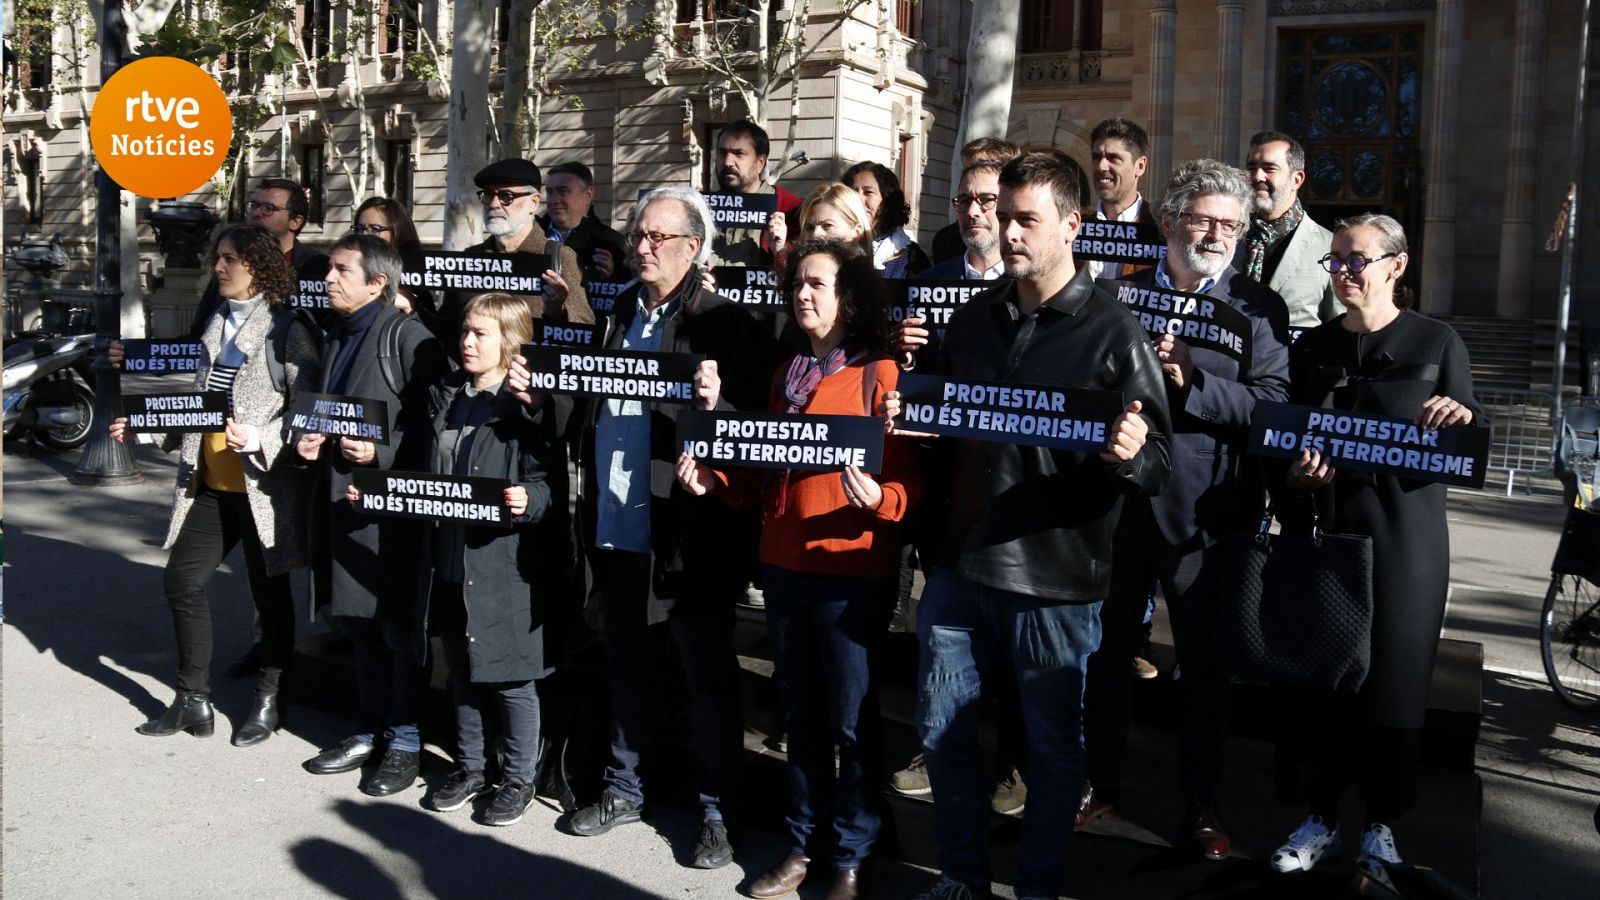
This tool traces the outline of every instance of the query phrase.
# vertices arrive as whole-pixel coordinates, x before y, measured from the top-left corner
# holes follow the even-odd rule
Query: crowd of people
[[[299,184],[269,178],[250,194],[250,222],[222,229],[192,335],[205,348],[194,388],[227,392],[231,412],[221,433],[155,435],[164,449],[181,451],[164,578],[178,646],[177,699],[139,733],[212,735],[210,575],[241,544],[258,620],[255,699],[232,736],[239,747],[264,742],[283,724],[282,685],[295,637],[289,571],[310,565],[315,606],[353,646],[359,709],[348,736],[304,763],[316,775],[363,771],[360,790],[381,797],[414,788],[422,765],[419,709],[438,646],[456,711],[455,766],[424,801],[443,814],[490,793],[484,823],[515,824],[533,800],[541,764],[541,681],[564,667],[563,635],[584,622],[604,639],[610,744],[562,827],[586,837],[639,821],[649,801],[640,770],[659,756],[663,681],[685,684],[701,827],[686,859],[704,869],[731,862],[743,746],[735,604],[753,591],[762,595],[789,760],[788,854],[744,888],[754,898],[786,896],[812,876],[829,881],[829,900],[857,897],[881,827],[885,788],[933,795],[940,875],[922,897],[947,900],[989,896],[988,813],[1021,810],[1018,898],[1057,897],[1071,834],[1117,812],[1131,711],[1157,594],[1166,607],[1178,662],[1183,830],[1206,858],[1230,856],[1220,783],[1230,675],[1217,649],[1218,611],[1230,602],[1219,550],[1228,535],[1254,532],[1269,504],[1286,528],[1371,535],[1374,554],[1371,671],[1358,693],[1296,694],[1307,718],[1310,809],[1270,860],[1278,872],[1308,871],[1340,849],[1339,800],[1353,781],[1364,807],[1358,864],[1400,863],[1394,829],[1413,802],[1420,731],[1450,562],[1442,485],[1344,468],[1312,449],[1281,463],[1245,452],[1255,404],[1270,400],[1413,420],[1429,429],[1471,424],[1478,415],[1464,346],[1450,329],[1406,307],[1407,238],[1394,218],[1368,213],[1322,228],[1299,203],[1306,154],[1289,134],[1256,134],[1243,168],[1207,158],[1178,164],[1155,199],[1139,194],[1150,145],[1138,124],[1118,117],[1093,129],[1089,172],[1058,151],[1025,152],[995,137],[968,143],[948,225],[924,252],[910,236],[906,192],[889,167],[865,160],[801,198],[766,181],[768,136],[749,121],[722,129],[713,163],[721,192],[777,195],[766,225],[719,229],[701,192],[665,186],[643,194],[619,235],[593,212],[594,176],[581,162],[496,161],[475,176],[489,238],[469,253],[547,255],[540,294],[436,292],[403,284],[403,253],[421,248],[405,205],[378,196],[359,205],[352,233],[318,254],[296,240],[309,214]],[[1096,451],[924,434],[904,422],[901,373],[1117,393],[1122,405]],[[877,472],[743,469],[689,456],[675,436],[688,409],[872,417],[887,433]],[[690,404],[541,389],[521,352],[539,322],[598,323],[597,349],[698,355]],[[362,509],[361,468],[497,478],[510,528],[376,516]],[[1145,331],[1108,281],[1208,297],[1249,323],[1245,358]],[[881,646],[894,618],[915,619],[918,758],[887,760],[877,706]],[[288,411],[305,392],[382,400],[388,443],[289,430]],[[1076,259],[1072,246],[1085,220],[1155,225],[1166,244],[1156,264]],[[892,317],[888,277],[991,280],[939,327],[922,315]],[[712,268],[727,264],[774,272],[783,305],[748,305],[721,292]],[[299,278],[325,282],[329,308],[313,316],[290,305]],[[984,719],[997,718],[999,765],[984,758]],[[602,307],[590,287],[621,284]],[[119,417],[113,437],[136,437]]]

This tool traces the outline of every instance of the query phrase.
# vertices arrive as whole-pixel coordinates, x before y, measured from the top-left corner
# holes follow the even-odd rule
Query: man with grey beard
[[[551,267],[542,274],[542,302],[529,300],[536,317],[563,322],[594,323],[594,316],[582,285],[582,270],[576,255],[569,247],[551,244],[535,220],[541,205],[542,177],[537,165],[522,159],[508,159],[493,163],[478,172],[474,179],[479,189],[477,194],[484,207],[484,225],[490,236],[488,240],[464,249],[470,253],[522,253],[551,255]],[[441,342],[454,349],[459,343],[459,310],[476,294],[448,291],[438,314]]]
[[[1245,239],[1239,242],[1233,267],[1278,293],[1287,305],[1291,329],[1311,328],[1340,314],[1329,278],[1317,261],[1328,252],[1333,234],[1306,215],[1297,192],[1306,179],[1304,147],[1292,136],[1272,130],[1253,135],[1246,165],[1253,190],[1250,211],[1253,219]]]
[[[1265,503],[1264,483],[1244,448],[1257,400],[1286,401],[1288,382],[1287,316],[1280,296],[1231,267],[1237,239],[1247,230],[1252,190],[1245,172],[1212,159],[1183,163],[1168,180],[1157,215],[1167,240],[1167,255],[1156,267],[1127,277],[1127,282],[1154,289],[1203,295],[1242,313],[1250,324],[1249,345],[1237,358],[1165,333],[1153,343],[1164,374],[1172,422],[1171,475],[1164,491],[1154,498],[1129,496],[1115,537],[1110,594],[1102,610],[1103,641],[1089,665],[1086,707],[1086,785],[1080,806],[1079,827],[1112,813],[1119,799],[1120,766],[1130,718],[1131,674],[1127,662],[1142,632],[1142,620],[1153,586],[1159,582],[1167,608],[1180,670],[1182,779],[1185,793],[1184,826],[1205,858],[1226,859],[1232,844],[1217,815],[1215,798],[1225,721],[1227,677],[1215,656],[1213,629],[1218,607],[1217,546],[1223,533],[1256,527]]]

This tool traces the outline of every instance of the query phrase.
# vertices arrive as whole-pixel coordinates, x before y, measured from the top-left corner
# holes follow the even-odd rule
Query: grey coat
[[[272,381],[266,355],[272,352],[268,337],[274,317],[294,317],[289,309],[259,310],[249,317],[235,337],[235,346],[246,356],[233,384],[232,399],[234,421],[258,427],[260,450],[241,455],[248,504],[264,550],[267,574],[280,574],[306,564],[305,515],[308,508],[310,483],[304,470],[295,466],[293,446],[286,439],[284,419],[299,392],[316,390],[319,367],[319,346],[304,324],[296,320],[289,325],[283,360],[285,391],[279,394]],[[171,521],[164,547],[173,546],[203,481],[198,470],[203,435],[196,433],[158,435],[158,441],[164,450],[181,449]],[[193,382],[194,390],[203,390],[222,345],[223,314],[214,314],[207,320],[200,339],[206,353]]]
[[[414,565],[422,533],[421,523],[358,514],[344,498],[354,465],[343,456],[337,439],[328,439],[315,466],[318,473],[312,532],[317,607],[328,606],[331,615],[381,619],[397,628],[391,643],[402,639],[409,622],[414,588]],[[386,403],[391,443],[377,446],[371,469],[428,470],[426,452],[432,428],[428,415],[428,391],[450,368],[439,343],[420,321],[406,316],[399,342],[401,369],[407,379],[398,396],[387,387],[379,360],[378,338],[387,320],[405,314],[391,306],[383,307],[362,338],[345,386],[337,393]],[[326,386],[341,344],[341,329],[337,326],[327,335],[319,384]]]

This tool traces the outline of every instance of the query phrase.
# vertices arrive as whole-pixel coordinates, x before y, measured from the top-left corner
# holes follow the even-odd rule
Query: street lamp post
[[[97,192],[96,297],[96,358],[92,368],[95,375],[94,426],[72,479],[72,483],[97,486],[113,486],[137,483],[143,480],[128,446],[110,439],[109,424],[120,412],[120,370],[110,365],[105,356],[111,342],[120,337],[121,303],[120,275],[121,257],[120,222],[121,189],[100,166],[95,177]],[[125,41],[125,25],[122,0],[104,0],[100,31],[101,47],[100,77],[102,86],[122,66]]]

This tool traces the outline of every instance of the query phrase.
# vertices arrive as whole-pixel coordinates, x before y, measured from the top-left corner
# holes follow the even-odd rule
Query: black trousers
[[[640,760],[649,758],[658,742],[656,716],[661,706],[659,691],[668,636],[676,647],[687,678],[690,700],[698,801],[706,817],[721,817],[721,805],[736,791],[743,732],[741,717],[738,665],[732,641],[735,618],[734,601],[685,603],[673,608],[666,623],[651,626],[646,622],[651,576],[650,555],[620,551],[598,551],[593,558],[594,583],[603,615],[613,718],[610,764],[605,773],[606,790],[630,802],[643,803],[645,794],[637,770]]]
[[[435,577],[429,603],[448,669],[456,715],[459,762],[466,771],[484,771],[490,731],[500,737],[499,759],[505,780],[532,785],[536,774],[540,741],[540,708],[536,681],[530,680],[507,682],[480,682],[472,679],[462,585]]]
[[[1345,791],[1354,784],[1361,799],[1365,824],[1379,823],[1393,825],[1414,806],[1420,751],[1421,730],[1372,725],[1363,714],[1360,694],[1298,691],[1284,704],[1287,709],[1298,709],[1298,745],[1294,748],[1298,757],[1306,762],[1309,812],[1330,823],[1337,823],[1339,803]]]
[[[1090,659],[1085,704],[1086,748],[1086,776],[1100,798],[1114,805],[1118,801],[1123,753],[1130,724],[1133,676],[1130,664],[1145,635],[1143,619],[1153,585],[1160,584],[1172,627],[1179,668],[1180,736],[1183,786],[1189,803],[1211,803],[1214,799],[1227,716],[1227,677],[1216,654],[1215,625],[1219,601],[1215,556],[1213,550],[1180,551],[1165,541],[1147,502],[1128,502],[1117,537],[1110,594],[1101,611],[1102,637],[1100,648]]]
[[[263,549],[244,493],[219,492],[203,486],[187,513],[171,551],[164,577],[164,587],[174,624],[178,650],[178,688],[187,691],[208,691],[214,637],[207,585],[217,568],[236,546],[242,544],[249,584],[260,627],[261,687],[275,688],[292,652],[294,633],[293,603],[288,573],[267,575]]]

